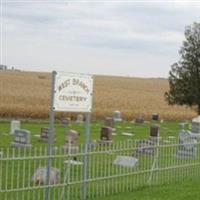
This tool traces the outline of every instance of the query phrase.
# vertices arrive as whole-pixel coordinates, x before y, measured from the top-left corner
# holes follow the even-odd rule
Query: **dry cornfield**
[[[142,115],[147,119],[151,118],[152,113],[156,112],[160,114],[161,118],[169,120],[182,119],[190,119],[196,115],[194,111],[188,108],[177,106],[169,106],[164,100],[164,92],[168,90],[168,81],[165,79],[151,79],[123,77],[95,76],[94,79],[94,85],[93,108],[92,115],[93,119],[102,119],[106,116],[111,116],[114,110],[119,110],[122,112],[123,118],[131,120],[140,115]],[[19,71],[0,71],[0,117],[5,118],[34,118],[41,119],[48,118],[48,114],[50,99],[50,73],[25,72]],[[56,117],[60,118],[68,113],[58,113]]]

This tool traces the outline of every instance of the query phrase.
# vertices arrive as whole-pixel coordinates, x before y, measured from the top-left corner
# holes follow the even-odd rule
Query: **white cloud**
[[[5,63],[14,65],[31,70],[31,66],[37,67],[35,69],[46,71],[52,70],[52,66],[59,69],[59,66],[68,66],[67,71],[77,71],[84,72],[85,70],[92,73],[133,75],[137,76],[167,76],[170,65],[178,59],[177,53],[184,37],[184,30],[185,26],[199,20],[200,15],[196,6],[186,6],[176,1],[165,4],[161,3],[152,4],[144,3],[135,3],[113,2],[106,3],[96,2],[96,4],[76,1],[76,2],[69,1],[69,3],[30,3],[13,4],[11,3],[4,5],[4,45],[4,59]]]

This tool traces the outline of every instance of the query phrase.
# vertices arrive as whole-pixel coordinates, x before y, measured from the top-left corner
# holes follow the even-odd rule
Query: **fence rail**
[[[73,154],[66,153],[63,147],[54,147],[51,157],[52,163],[52,167],[58,171],[58,176],[53,177],[53,182],[46,184],[45,173],[41,174],[34,180],[33,175],[38,168],[46,168],[49,158],[46,147],[18,148],[0,148],[0,199],[5,200],[43,200],[45,196],[45,190],[49,188],[49,200],[76,200],[81,199],[83,186],[87,183],[87,199],[96,199],[97,197],[110,195],[121,192],[132,191],[140,187],[151,185],[155,185],[173,183],[187,179],[200,176],[200,142],[182,144],[175,139],[167,142],[163,140],[157,141],[141,141],[129,140],[122,142],[117,142],[107,145],[98,144],[94,145],[88,145],[88,154],[84,153],[83,145],[79,147],[79,151]],[[83,179],[83,166],[84,156],[88,156],[88,175],[87,179]]]

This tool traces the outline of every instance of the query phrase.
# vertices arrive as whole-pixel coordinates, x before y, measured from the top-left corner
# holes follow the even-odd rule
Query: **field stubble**
[[[168,83],[167,79],[160,79],[156,78],[150,79],[138,78],[122,77],[100,76],[94,76],[94,85],[93,108],[92,115],[93,119],[102,119],[106,116],[110,116],[114,110],[121,110],[124,119],[131,120],[140,115],[143,115],[146,119],[150,119],[152,113],[156,112],[160,114],[161,118],[169,120],[173,120],[190,119],[196,115],[194,111],[188,108],[177,106],[169,106],[164,100],[164,92],[168,90]],[[13,71],[0,71],[0,117],[5,118],[34,118],[43,119],[48,118],[48,114],[50,101],[50,85],[51,87],[50,73],[23,72]],[[60,118],[66,115],[73,115],[68,113],[57,113],[55,117]]]

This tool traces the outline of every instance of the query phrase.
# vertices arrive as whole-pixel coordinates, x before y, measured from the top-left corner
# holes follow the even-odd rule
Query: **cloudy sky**
[[[176,62],[179,58],[178,52],[184,38],[184,30],[186,25],[190,25],[195,21],[200,23],[200,5],[199,1],[153,1],[109,0],[105,1],[97,0],[90,1],[72,0],[38,0],[32,1],[26,0],[1,0],[1,63],[25,70],[34,71],[46,71],[59,70],[69,72],[77,72],[95,74],[116,75],[140,77],[167,77],[172,63]]]

